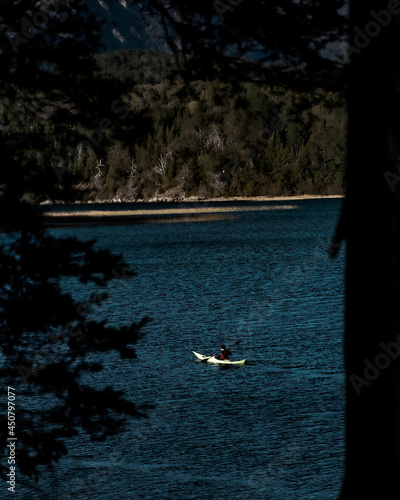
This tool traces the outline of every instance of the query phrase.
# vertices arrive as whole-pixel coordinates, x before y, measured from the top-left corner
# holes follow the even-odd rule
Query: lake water
[[[137,403],[154,403],[147,420],[133,420],[127,433],[104,443],[94,444],[85,438],[71,440],[69,453],[51,474],[44,474],[37,485],[19,487],[27,498],[44,498],[176,500],[203,499],[335,500],[339,494],[344,468],[344,366],[343,361],[344,249],[334,261],[328,257],[325,247],[335,228],[342,203],[338,198],[284,202],[234,202],[235,206],[270,206],[271,210],[235,212],[235,219],[196,222],[61,228],[50,229],[52,233],[61,237],[73,235],[83,239],[97,238],[99,247],[106,247],[122,254],[138,275],[133,279],[116,279],[109,286],[110,299],[101,304],[98,314],[113,324],[126,324],[147,314],[153,320],[145,327],[146,335],[137,345],[138,360],[123,362],[112,356],[107,359],[105,374],[94,382],[122,389]],[[231,345],[241,340],[233,349],[232,359],[248,359],[248,365],[225,367],[196,362],[191,350],[206,354],[217,353],[221,343]],[[75,289],[84,298],[90,293]],[[65,283],[73,291],[75,285]]]

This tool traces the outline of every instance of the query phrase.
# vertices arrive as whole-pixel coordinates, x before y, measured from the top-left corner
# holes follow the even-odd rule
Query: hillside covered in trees
[[[140,51],[121,51],[98,56],[101,77],[118,79],[128,91],[121,96],[103,96],[103,105],[106,112],[97,129],[91,130],[78,123],[65,124],[64,140],[47,141],[47,149],[36,153],[37,168],[46,169],[60,189],[59,197],[70,201],[171,199],[246,196],[308,194],[341,194],[344,190],[347,114],[344,95],[338,92],[319,89],[309,92],[296,90],[288,85],[278,86],[248,78],[243,81],[205,80],[189,79],[173,71],[179,61],[172,55],[162,55]],[[13,122],[21,120],[20,126],[40,129],[40,133],[51,137],[55,127],[49,119],[52,110],[42,109],[41,115],[30,113],[28,104],[23,118],[6,117],[11,131]],[[75,131],[75,139],[71,139],[70,129]],[[82,140],[76,142],[76,131]]]

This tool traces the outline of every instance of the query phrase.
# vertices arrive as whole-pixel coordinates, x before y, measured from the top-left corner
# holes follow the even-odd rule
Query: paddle
[[[232,346],[228,347],[227,351],[228,350],[232,349],[230,348],[232,347],[239,344],[242,340],[243,339],[238,339]],[[208,361],[211,357],[216,356],[214,355],[212,356],[210,356],[206,357],[199,362],[204,362]]]

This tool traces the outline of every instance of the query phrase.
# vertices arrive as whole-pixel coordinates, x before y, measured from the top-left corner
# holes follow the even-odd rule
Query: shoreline
[[[162,215],[173,216],[208,214],[219,214],[224,213],[226,214],[238,212],[253,212],[279,210],[291,210],[299,208],[293,204],[285,204],[283,205],[270,205],[248,206],[212,207],[207,206],[160,208],[153,209],[149,208],[143,209],[143,208],[128,210],[90,210],[64,211],[58,211],[54,212],[50,211],[42,213],[45,217],[58,219],[63,217],[72,218],[90,218],[94,217],[99,218],[105,217],[114,219],[121,218],[141,216],[149,216],[154,217]]]
[[[43,208],[43,216],[46,224],[52,227],[78,225],[125,225],[138,224],[212,221],[238,218],[240,213],[249,212],[297,210],[299,206],[295,201],[308,200],[343,198],[339,196],[319,196],[304,195],[288,197],[242,197],[209,199],[202,201],[192,199],[188,202],[165,202],[164,208],[162,202],[146,202],[141,204],[137,201],[137,206],[127,207],[118,207],[119,202],[114,202],[112,207],[101,207],[109,202],[100,203],[96,208],[91,204],[84,204],[80,206],[74,204],[68,205],[64,204],[56,205],[61,207],[65,206],[66,210],[53,210],[54,205],[45,204]],[[221,202],[221,205],[209,205],[216,202]],[[242,204],[247,201],[260,203]],[[233,202],[226,206],[225,202]],[[154,207],[154,203],[158,203],[158,207]]]
[[[212,198],[205,200],[209,202],[226,201],[292,201],[290,200],[297,201],[305,199],[325,199],[344,198],[344,195],[298,195],[288,196],[290,195],[282,196],[269,196],[265,196],[249,197],[230,197]]]
[[[305,195],[281,196],[266,196],[243,197],[238,196],[232,197],[205,198],[193,197],[178,199],[179,200],[167,199],[162,197],[145,201],[146,200],[125,200],[117,199],[101,200],[77,201],[72,203],[60,202],[45,201],[38,204],[41,206],[84,205],[92,205],[113,204],[117,205],[130,203],[135,204],[144,203],[142,204],[167,203],[175,204],[184,203],[200,203],[219,202],[252,201],[268,202],[271,201],[298,201],[310,199],[337,199],[344,198],[345,195]]]

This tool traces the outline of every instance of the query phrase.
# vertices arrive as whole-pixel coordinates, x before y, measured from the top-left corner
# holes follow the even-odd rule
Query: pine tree
[[[38,208],[25,200],[38,201],[68,189],[68,165],[81,165],[82,159],[70,158],[76,149],[66,147],[81,135],[72,125],[80,122],[91,130],[110,112],[109,105],[101,106],[104,82],[96,73],[96,64],[91,54],[99,48],[100,26],[80,0],[59,1],[52,3],[45,1],[12,0],[0,2],[0,36],[7,41],[0,52],[2,66],[0,98],[4,116],[11,117],[18,108],[22,118],[15,116],[10,126],[0,129],[0,150],[2,161],[0,173],[0,225],[4,231],[0,253],[0,342],[2,358],[0,373],[5,386],[23,387],[18,409],[18,469],[20,474],[37,476],[42,466],[50,466],[68,452],[65,439],[83,432],[94,440],[103,440],[110,436],[117,436],[130,418],[144,416],[143,410],[111,387],[96,388],[81,380],[100,372],[106,353],[116,352],[122,360],[135,358],[134,345],[141,335],[146,319],[118,328],[108,326],[105,320],[92,315],[97,306],[107,299],[106,285],[113,278],[128,279],[134,277],[127,269],[122,256],[113,255],[106,250],[95,250],[93,241],[82,242],[72,238],[57,239],[46,233]],[[75,298],[62,290],[61,283],[74,279],[87,287],[85,300]],[[38,398],[47,401],[38,412],[30,405],[30,400]],[[108,82],[108,90],[121,90],[119,83]],[[53,122],[47,133],[43,133],[49,120]],[[22,116],[27,111],[25,123]]]

